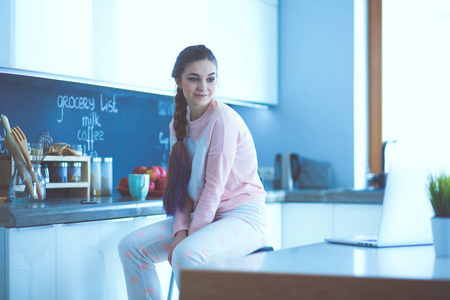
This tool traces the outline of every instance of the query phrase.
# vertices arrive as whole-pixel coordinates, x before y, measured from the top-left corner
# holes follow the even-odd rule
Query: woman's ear
[[[181,79],[180,78],[175,80],[178,88],[181,90],[182,90],[181,83]]]

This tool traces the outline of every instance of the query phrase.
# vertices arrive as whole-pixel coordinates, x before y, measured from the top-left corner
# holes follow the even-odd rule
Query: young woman
[[[155,270],[155,264],[168,259],[173,268],[177,284],[179,284],[180,269],[203,264],[210,262],[244,256],[265,245],[267,241],[267,230],[265,206],[266,193],[257,174],[257,157],[252,137],[246,125],[237,113],[228,106],[213,98],[216,89],[217,69],[217,62],[212,52],[203,45],[189,46],[179,54],[172,73],[177,85],[177,93],[175,97],[175,112],[170,127],[171,149],[163,201],[167,215],[172,216],[163,221],[148,226],[126,236],[119,244],[119,253],[124,269],[129,299],[161,299],[161,290],[158,277]]]

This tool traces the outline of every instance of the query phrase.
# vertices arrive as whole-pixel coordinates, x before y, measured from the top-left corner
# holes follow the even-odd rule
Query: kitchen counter
[[[161,214],[165,213],[161,199],[157,198],[153,200],[139,201],[133,201],[128,197],[101,197],[91,198],[98,201],[98,204],[81,204],[80,201],[87,198],[57,198],[47,199],[43,202],[6,202],[0,203],[0,227],[12,228],[67,223],[90,221],[120,218],[134,217]]]
[[[300,189],[296,188],[291,190],[274,190],[272,184],[266,182],[264,185],[268,195],[266,202],[270,202],[274,201],[281,202],[290,202],[323,203],[342,203],[365,204],[383,204],[384,189],[366,188],[368,189],[346,189],[342,188],[330,189]]]
[[[128,197],[112,196],[110,197],[100,197],[92,198],[100,202],[97,204],[81,204],[80,201],[86,198],[57,198],[47,199],[43,202],[0,202],[0,227],[13,228],[89,221],[156,215],[165,213],[161,198],[153,198],[152,200],[140,201],[133,201]],[[364,203],[373,204],[377,203],[381,204],[383,197],[383,191],[372,190],[358,191],[338,189],[332,190],[295,190],[289,191],[268,189],[268,194],[266,200],[267,203],[296,202],[337,203]]]
[[[366,189],[362,190],[346,189],[331,189],[325,190],[317,189],[296,189],[294,190],[286,191],[284,202],[307,202],[330,203],[348,203],[371,204],[382,204],[384,195],[384,190],[378,189]]]

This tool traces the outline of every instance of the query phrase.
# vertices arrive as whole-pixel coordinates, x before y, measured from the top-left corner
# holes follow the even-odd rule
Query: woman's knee
[[[196,266],[207,263],[208,259],[207,255],[207,251],[199,251],[190,247],[185,243],[179,243],[175,248],[172,255],[172,264],[175,268],[180,267],[181,268],[191,266]]]
[[[141,256],[141,250],[138,242],[133,234],[130,234],[126,236],[119,242],[118,247],[118,252],[121,258],[128,257],[137,257]]]

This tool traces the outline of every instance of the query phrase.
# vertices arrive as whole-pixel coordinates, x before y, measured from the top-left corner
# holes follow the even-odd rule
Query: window
[[[378,173],[381,168],[381,147],[383,141],[395,140],[413,142],[419,147],[433,142],[450,141],[447,137],[450,126],[450,40],[448,36],[450,29],[450,2],[446,0],[414,1],[406,0],[369,0],[370,62],[370,166],[372,173]]]

